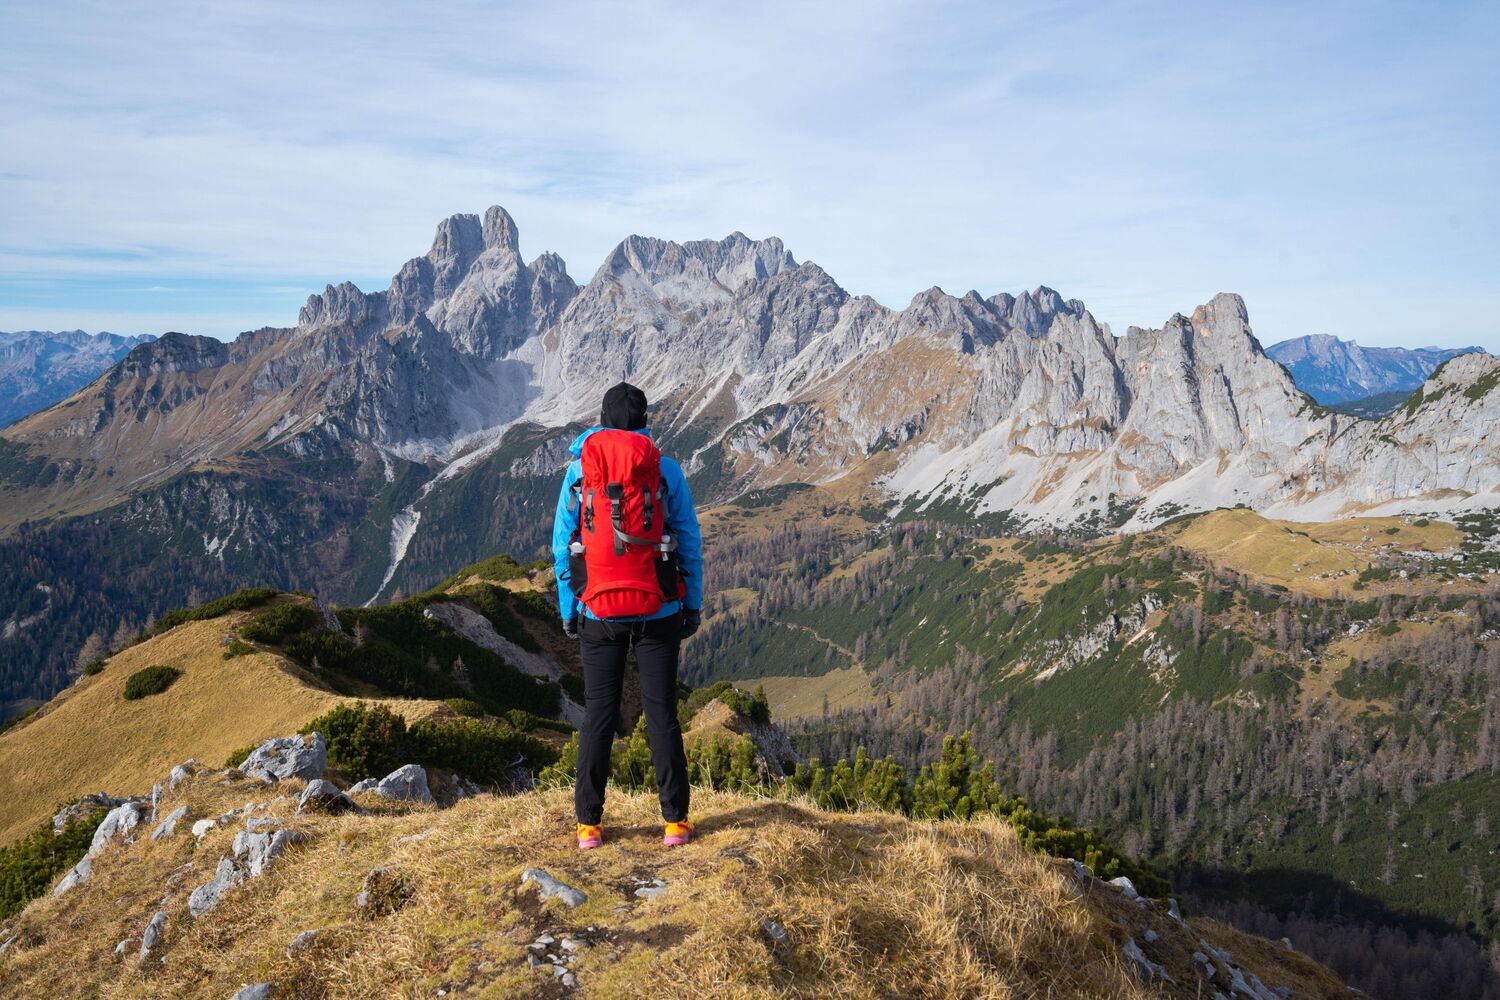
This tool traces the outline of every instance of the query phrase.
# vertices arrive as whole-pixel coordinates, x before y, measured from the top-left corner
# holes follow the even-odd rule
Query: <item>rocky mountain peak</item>
[[[494,205],[486,211],[482,227],[483,243],[487,249],[503,249],[519,254],[519,242],[518,231],[513,218],[502,206]]]

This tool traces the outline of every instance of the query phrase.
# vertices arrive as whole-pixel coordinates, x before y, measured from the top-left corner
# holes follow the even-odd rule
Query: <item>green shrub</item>
[[[124,699],[129,700],[136,700],[163,692],[183,673],[175,668],[154,664],[134,673],[127,678],[124,689]]]
[[[20,842],[0,849],[0,920],[7,919],[20,911],[28,901],[45,893],[56,876],[74,865],[83,858],[90,846],[94,832],[109,810],[95,809],[87,818],[71,818],[62,831],[55,833],[50,819]]]
[[[224,767],[230,769],[239,768],[257,748],[257,745],[252,744],[238,749],[231,752],[226,759]]]
[[[234,611],[245,610],[263,605],[281,593],[273,588],[250,588],[241,590],[191,609],[185,608],[167,612],[156,622],[150,631],[152,635],[160,634],[184,622],[211,619]]]
[[[227,660],[250,654],[255,652],[254,647],[238,639],[234,639],[228,644],[223,655],[223,659]]]
[[[461,716],[475,718],[483,718],[487,713],[483,706],[470,699],[457,697],[446,699],[445,703],[452,711]]]
[[[517,729],[524,732],[536,729],[546,729],[567,734],[575,732],[575,727],[560,720],[538,716],[521,709],[513,709],[505,714],[505,718]]]
[[[301,728],[301,733],[320,732],[327,743],[329,764],[341,771],[352,781],[382,777],[409,761],[402,758],[405,753],[407,730],[405,717],[384,706],[361,703],[341,704]]]
[[[556,760],[556,752],[506,721],[468,718],[440,721],[422,720],[408,726],[403,716],[379,705],[346,702],[310,722],[301,731],[322,733],[328,745],[329,762],[352,780],[382,777],[408,762],[454,770],[482,784],[507,784],[514,766],[541,767]]]
[[[283,644],[289,637],[308,631],[321,622],[321,616],[313,609],[302,604],[289,602],[274,606],[259,614],[240,631],[246,640],[271,644]]]
[[[97,659],[86,664],[83,669],[84,676],[93,676],[102,672],[106,662],[102,659]]]
[[[1430,519],[1425,518],[1420,518],[1413,522],[1414,526],[1420,528],[1425,528],[1431,525]]]
[[[29,709],[0,723],[0,734],[17,727],[37,714],[42,706],[36,705]]]

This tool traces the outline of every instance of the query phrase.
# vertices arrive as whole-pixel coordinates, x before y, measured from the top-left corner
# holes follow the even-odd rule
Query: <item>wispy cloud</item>
[[[407,257],[423,252],[439,217],[501,202],[517,217],[526,251],[559,250],[582,281],[618,239],[632,231],[683,239],[726,234],[781,235],[799,258],[815,259],[851,289],[899,306],[925,286],[993,291],[1050,283],[1116,325],[1155,323],[1224,289],[1245,293],[1262,340],[1326,331],[1372,343],[1478,341],[1496,348],[1500,146],[1492,100],[1500,85],[1492,54],[1500,19],[1494,4],[1398,5],[1119,5],[860,2],[811,4],[108,4],[8,5],[0,10],[0,46],[9,92],[0,113],[0,326],[97,324],[131,332],[177,327],[218,334],[292,320],[305,293],[342,278],[380,287]],[[132,298],[125,286],[186,290]]]

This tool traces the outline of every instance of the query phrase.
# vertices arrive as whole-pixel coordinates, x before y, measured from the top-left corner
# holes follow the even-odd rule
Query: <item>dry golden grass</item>
[[[1324,545],[1301,531],[1267,519],[1248,509],[1214,511],[1194,519],[1177,539],[1179,545],[1204,557],[1215,566],[1243,574],[1252,578],[1328,597],[1336,588],[1347,590],[1359,573],[1371,566],[1368,555],[1340,546]]]
[[[770,706],[773,719],[786,720],[817,717],[821,715],[825,702],[831,711],[860,708],[871,703],[875,695],[868,676],[861,666],[838,668],[816,677],[773,675],[735,683],[741,688],[752,690],[758,685],[763,686]]]
[[[231,751],[291,732],[345,699],[317,685],[316,680],[280,656],[261,651],[225,661],[223,637],[235,635],[249,615],[242,613],[186,624],[110,657],[102,673],[84,678],[51,701],[36,717],[0,737],[0,844],[10,843],[45,821],[59,803],[101,790],[117,796],[145,793],[176,764],[192,756],[208,766],[220,767]],[[183,674],[165,692],[135,701],[122,698],[126,678],[139,669],[158,664],[178,668]],[[438,701],[385,700],[411,721],[443,709]]]
[[[544,931],[585,941],[575,968],[582,997],[734,997],[961,998],[1198,996],[1201,989],[1188,957],[1205,931],[1271,986],[1288,986],[1299,997],[1346,996],[1320,966],[1224,928],[1180,927],[1157,906],[1141,908],[1101,885],[1080,893],[1061,863],[1025,852],[1001,821],[927,824],[881,813],[832,814],[794,804],[698,790],[693,803],[700,837],[686,848],[663,849],[654,794],[611,794],[605,847],[585,854],[572,847],[570,791],[559,789],[503,798],[480,796],[444,812],[365,799],[375,815],[292,818],[289,799],[266,809],[306,832],[309,840],[195,922],[185,912],[186,895],[208,878],[239,826],[216,828],[197,846],[183,828],[171,839],[109,848],[96,862],[93,881],[61,897],[42,897],[6,926],[21,938],[0,961],[0,982],[9,996],[227,997],[244,982],[276,981],[279,998],[503,997],[564,996],[547,968],[527,968],[528,944]],[[195,815],[210,815],[279,793],[206,772],[169,795],[166,807],[189,803]],[[365,873],[376,866],[397,870],[412,888],[410,901],[391,915],[361,920],[353,903]],[[1146,950],[1166,965],[1179,987],[1140,987],[1118,956],[1127,933],[1140,939],[1149,924],[1162,938]],[[574,911],[518,885],[520,872],[534,865],[590,894]],[[134,956],[142,928],[160,907],[170,916],[160,960],[143,969]],[[634,879],[662,879],[667,890],[655,899],[638,899]],[[311,927],[321,929],[314,947],[289,955],[290,940]],[[785,926],[789,941],[775,945],[763,927],[766,919]],[[123,961],[113,956],[120,940],[130,941]]]

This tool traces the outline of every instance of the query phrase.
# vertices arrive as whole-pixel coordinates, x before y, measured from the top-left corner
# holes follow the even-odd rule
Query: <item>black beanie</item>
[[[642,390],[628,383],[622,381],[609,389],[604,396],[601,414],[601,425],[606,428],[636,431],[644,429],[647,424],[647,398]]]

